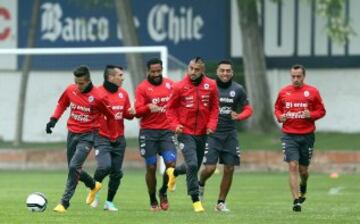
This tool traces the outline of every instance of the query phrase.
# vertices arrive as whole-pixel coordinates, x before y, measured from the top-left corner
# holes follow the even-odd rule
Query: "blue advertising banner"
[[[135,23],[141,45],[166,45],[169,49],[169,53],[185,63],[194,56],[201,56],[208,60],[218,60],[229,56],[229,30],[230,18],[228,1],[206,0],[179,0],[175,1],[165,0],[132,0],[132,4]],[[48,0],[41,2],[35,47],[39,48],[58,47],[91,47],[122,46],[122,37],[114,5],[113,7],[85,5],[86,1],[76,0]],[[47,56],[34,58],[33,67],[40,69],[73,67],[79,64],[91,64],[96,67],[111,63],[123,63],[124,56],[116,55],[78,56]],[[33,0],[19,1],[18,10],[18,47],[22,48],[26,46],[31,18],[31,11]],[[18,60],[20,65],[22,60]]]

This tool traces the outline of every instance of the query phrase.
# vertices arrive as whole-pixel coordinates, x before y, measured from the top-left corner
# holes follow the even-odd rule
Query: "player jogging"
[[[283,136],[282,136],[281,140],[284,153],[284,161],[288,162],[289,183],[293,199],[293,211],[300,212],[302,203],[305,201],[305,195],[307,191],[307,182],[309,175],[308,169],[312,155],[315,138],[314,134],[315,128],[315,121],[325,116],[326,112],[319,91],[314,87],[304,83],[306,69],[301,65],[293,65],[290,71],[292,84],[281,89],[275,103],[275,115],[277,119],[282,125]],[[298,183],[298,176],[300,176],[300,186]]]

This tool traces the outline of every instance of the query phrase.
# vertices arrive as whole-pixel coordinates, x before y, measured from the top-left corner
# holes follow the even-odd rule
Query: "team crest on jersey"
[[[233,91],[230,91],[229,95],[232,97],[235,97],[236,93],[235,95],[235,91],[231,90]]]
[[[94,97],[93,96],[90,96],[89,95],[88,100],[90,103],[94,101]]]
[[[167,82],[165,85],[167,89],[171,89],[171,87],[170,83]]]
[[[209,84],[207,83],[204,84],[204,89],[209,89]]]
[[[118,94],[119,98],[123,99],[122,98],[124,97],[122,93],[120,93]]]
[[[304,96],[307,97],[310,95],[310,92],[306,90],[305,92],[304,90]]]
[[[179,143],[179,146],[180,150],[183,150],[185,146],[184,143]]]

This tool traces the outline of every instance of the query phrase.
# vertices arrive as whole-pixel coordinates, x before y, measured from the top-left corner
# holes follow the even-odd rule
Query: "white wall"
[[[66,127],[66,123],[68,116],[68,110],[62,117],[55,127],[54,131],[51,135],[45,134],[45,127],[56,106],[58,99],[68,84],[73,82],[73,76],[70,72],[34,72],[30,74],[27,97],[25,117],[24,136],[24,141],[37,141],[41,142],[48,141],[57,141],[66,140],[67,131]],[[5,71],[0,71],[0,139],[9,140],[13,140],[15,135],[16,116],[18,96],[19,95],[20,77],[19,72]],[[129,137],[136,137],[138,134],[138,121],[135,119],[131,121],[125,120],[125,135]],[[131,80],[129,74],[126,74],[123,86],[128,92],[132,105],[134,100],[134,92],[131,87]],[[103,81],[102,71],[93,71],[91,75],[94,85],[101,85]],[[181,71],[172,71],[171,79],[179,80],[181,75]]]
[[[360,70],[353,69],[341,70],[307,70],[306,83],[317,86],[323,98],[327,111],[326,117],[317,122],[318,130],[325,131],[360,132],[360,88],[358,87],[360,82]],[[73,77],[70,72],[35,72],[30,75],[26,107],[24,134],[24,141],[58,141],[66,139],[66,121],[69,114],[65,113],[56,126],[52,135],[45,134],[45,126],[49,119],[56,105],[58,98],[69,83],[73,82]],[[15,128],[16,111],[19,89],[20,79],[19,73],[13,72],[6,72],[0,71],[0,138],[6,140],[14,140]],[[281,87],[290,83],[290,77],[287,70],[271,70],[268,73],[272,102],[274,102],[278,91]],[[136,137],[138,133],[138,122],[135,120],[125,122],[125,135],[129,137]],[[129,75],[125,77],[124,88],[128,91],[132,101],[134,97]],[[92,75],[93,82],[98,85],[102,83],[102,72],[96,71]],[[172,78],[178,81],[182,72],[170,72]]]
[[[326,131],[353,132],[360,132],[360,87],[359,89],[360,81],[360,69],[312,69],[307,70],[305,82],[318,88],[323,99],[327,112],[326,116],[317,122],[317,130]],[[273,104],[276,100],[277,94],[280,88],[290,83],[290,77],[289,70],[270,70],[268,73],[268,79],[270,86],[271,95]]]

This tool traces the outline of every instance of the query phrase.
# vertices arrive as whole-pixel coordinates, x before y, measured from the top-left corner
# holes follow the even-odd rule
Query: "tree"
[[[257,1],[251,0],[238,0],[239,15],[241,32],[242,32],[243,59],[245,79],[245,83],[249,95],[250,101],[254,109],[254,113],[250,121],[250,127],[256,132],[265,132],[270,131],[275,128],[275,123],[273,117],[270,99],[270,94],[268,84],[266,78],[266,64],[262,36],[261,36],[258,22]]]
[[[116,10],[119,22],[121,29],[123,39],[123,46],[139,46],[139,40],[134,23],[132,10],[130,0],[114,0]],[[127,54],[126,56],[128,64],[129,71],[132,76],[131,78],[134,89],[143,79],[145,72],[144,60],[143,59],[142,54]]]
[[[23,136],[24,118],[25,114],[26,96],[28,83],[29,75],[32,65],[32,55],[26,55],[23,62],[22,67],[22,71],[20,83],[20,89],[17,107],[17,113],[16,126],[15,133],[14,146],[18,147],[23,141]],[[35,0],[33,4],[32,12],[31,21],[29,28],[28,38],[27,43],[27,48],[33,48],[36,36],[36,30],[38,26],[38,18],[40,7],[40,0]]]

